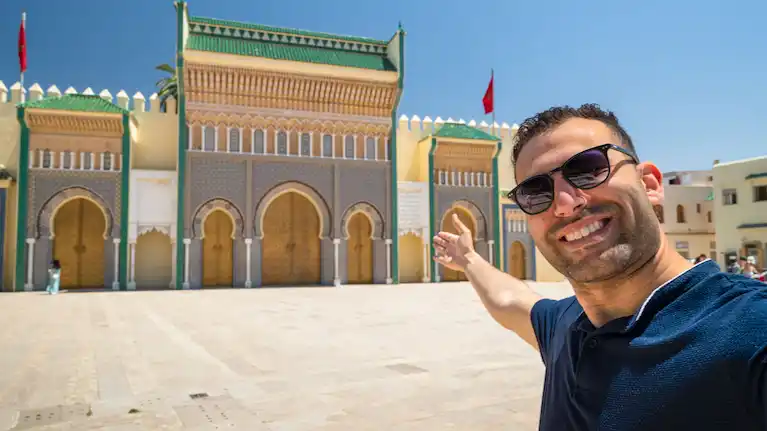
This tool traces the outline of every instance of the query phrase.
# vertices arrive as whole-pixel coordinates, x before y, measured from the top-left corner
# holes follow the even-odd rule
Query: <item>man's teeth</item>
[[[581,230],[569,233],[565,236],[566,242],[575,241],[583,238],[588,236],[595,231],[599,230],[605,226],[605,220],[599,220],[588,225],[582,228]]]

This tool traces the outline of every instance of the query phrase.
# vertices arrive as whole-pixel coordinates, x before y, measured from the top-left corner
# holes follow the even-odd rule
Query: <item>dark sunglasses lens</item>
[[[531,214],[535,214],[547,210],[553,200],[554,193],[552,181],[546,176],[536,176],[528,179],[519,184],[515,194],[515,200],[520,207],[524,211]]]
[[[562,174],[575,186],[582,189],[588,189],[596,187],[604,182],[609,174],[610,166],[608,158],[604,152],[596,149],[592,149],[583,152],[574,157],[562,167]]]

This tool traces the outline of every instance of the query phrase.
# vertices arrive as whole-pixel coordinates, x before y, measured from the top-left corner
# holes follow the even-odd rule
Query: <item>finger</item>
[[[461,221],[456,213],[453,213],[453,224],[460,234],[462,234],[470,231]]]
[[[438,246],[443,247],[445,247],[451,242],[446,240],[440,237],[435,237],[433,241],[433,242],[436,248]]]
[[[458,240],[459,236],[455,234],[447,232],[439,232],[437,236],[438,237],[446,241],[447,242],[455,242]]]

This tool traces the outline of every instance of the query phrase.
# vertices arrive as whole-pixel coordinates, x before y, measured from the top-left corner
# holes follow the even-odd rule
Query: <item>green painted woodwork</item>
[[[496,268],[502,271],[502,266],[500,250],[501,245],[500,240],[501,220],[500,207],[498,158],[501,152],[502,146],[502,141],[497,141],[497,150],[492,160],[493,190],[493,199],[494,231],[493,235],[494,241],[494,245],[493,250],[495,257],[493,261]]]
[[[121,290],[127,290],[128,276],[128,259],[129,247],[128,238],[130,194],[131,150],[130,117],[129,113],[124,113],[122,117],[123,130],[122,143],[122,156],[123,164],[121,167],[121,204],[120,219],[121,225],[119,255],[119,274]]]
[[[431,146],[428,157],[429,179],[429,217],[430,235],[428,239],[430,246],[430,276],[431,282],[437,282],[436,278],[437,264],[432,257],[436,255],[432,239],[436,234],[436,218],[435,213],[436,209],[435,205],[434,172],[434,157],[437,147],[437,139],[433,136],[431,139]]]
[[[29,129],[25,119],[25,108],[21,106],[17,108],[17,117],[20,127],[19,164],[17,180],[17,236],[15,268],[14,287],[14,291],[23,291],[24,287],[26,271],[25,268],[27,253],[26,243],[27,231],[28,195],[29,138]]]
[[[761,173],[750,174],[744,178],[747,180],[760,178],[764,178],[767,177],[767,172],[763,172]]]
[[[440,138],[467,139],[479,140],[498,141],[501,139],[500,138],[489,134],[481,130],[464,124],[456,123],[444,123],[434,135]]]
[[[88,112],[98,112],[103,113],[126,114],[128,111],[109,101],[95,95],[70,94],[61,96],[47,97],[39,100],[27,102],[21,106],[25,108],[42,109]]]
[[[391,174],[391,203],[392,213],[391,217],[392,241],[392,254],[391,267],[393,284],[399,284],[399,257],[398,198],[398,175],[397,138],[396,140],[398,122],[396,113],[403,90],[404,80],[404,31],[401,27],[398,29],[399,35],[399,53],[398,88],[397,97],[392,112],[391,120],[392,122],[392,129],[390,146]]]
[[[183,289],[183,284],[185,249],[183,242],[185,236],[184,231],[185,209],[185,184],[186,152],[187,135],[185,98],[183,73],[184,69],[183,46],[183,19],[186,5],[184,1],[176,1],[177,21],[177,50],[176,57],[177,63],[176,67],[178,91],[178,134],[179,138],[177,150],[177,218],[176,246],[177,250],[176,257],[176,289]]]

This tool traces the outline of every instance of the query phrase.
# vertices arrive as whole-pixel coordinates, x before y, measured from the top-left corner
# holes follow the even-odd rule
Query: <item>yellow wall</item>
[[[0,290],[12,291],[15,272],[17,229],[17,187],[15,181],[8,187],[7,194],[6,209],[4,257],[2,264],[4,265],[3,280],[3,289]]]
[[[541,253],[536,246],[535,252],[536,266],[536,281],[543,282],[556,282],[565,280],[565,277],[552,266]]]
[[[4,165],[11,175],[16,177],[18,168],[18,149],[20,141],[20,126],[17,119],[17,111],[15,105],[11,103],[0,103],[0,165]]]
[[[176,170],[178,139],[178,115],[155,112],[134,112],[133,117],[137,126],[137,132],[133,137],[132,169],[161,170]]]
[[[751,180],[744,179],[749,175],[767,172],[767,156],[724,163],[714,165],[714,222],[716,229],[716,242],[718,254],[718,261],[720,265],[725,265],[724,254],[731,251],[741,254],[744,243],[751,241],[761,241],[761,248],[764,252],[767,243],[767,228],[738,229],[738,225],[745,224],[767,223],[767,202],[753,202],[753,187],[762,184],[767,185],[767,178],[762,178]],[[723,195],[724,189],[735,189],[737,193],[737,205],[724,205]],[[763,262],[760,266],[767,266]]]
[[[663,207],[663,222],[661,226],[666,235],[669,242],[669,246],[688,258],[693,259],[702,254],[711,257],[712,250],[716,251],[715,243],[714,206],[714,201],[707,200],[713,190],[713,186],[704,184],[686,185],[672,185],[664,184],[665,197]],[[677,210],[680,206],[683,210],[684,222],[678,222]],[[711,213],[712,222],[708,221],[708,213]]]

